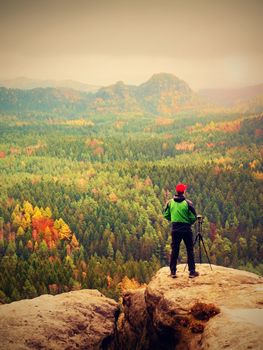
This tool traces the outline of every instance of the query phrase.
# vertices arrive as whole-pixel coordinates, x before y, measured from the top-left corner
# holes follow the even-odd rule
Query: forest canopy
[[[203,234],[212,263],[244,269],[263,275],[262,190],[263,171],[262,162],[262,127],[263,115],[230,113],[203,110],[202,112],[184,111],[172,115],[132,114],[69,113],[65,116],[54,112],[34,111],[22,113],[3,112],[0,119],[0,177],[0,302],[4,303],[48,293],[55,294],[60,292],[84,288],[97,288],[107,295],[117,299],[125,285],[136,286],[148,282],[157,269],[168,264],[171,240],[169,223],[163,217],[164,203],[173,196],[176,183],[183,182],[189,185],[187,196],[192,200],[198,212],[204,216]],[[181,249],[180,262],[186,262],[186,253]]]

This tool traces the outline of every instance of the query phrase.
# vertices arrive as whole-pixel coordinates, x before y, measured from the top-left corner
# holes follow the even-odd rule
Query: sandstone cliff
[[[172,279],[169,275],[169,268],[160,269],[149,284],[144,290],[127,291],[123,297],[124,311],[119,320],[119,332],[121,345],[128,344],[125,349],[165,349],[190,350],[207,349],[211,350],[230,349],[242,350],[246,349],[263,350],[263,278],[248,272],[217,266],[212,266],[213,272],[207,264],[198,265],[199,277],[194,279],[189,279],[187,271],[183,272],[184,265],[178,265],[178,278]]]
[[[0,349],[9,350],[47,349],[64,350],[77,349],[160,350],[164,349],[189,350],[217,350],[224,349],[243,350],[247,349],[262,350],[263,338],[263,279],[257,275],[243,271],[216,266],[211,271],[209,265],[197,265],[200,276],[194,279],[189,279],[187,271],[183,272],[184,265],[178,265],[178,278],[172,280],[167,267],[159,270],[146,288],[126,291],[123,296],[122,312],[119,316],[119,305],[114,301],[105,297],[96,290],[84,290],[61,294],[56,296],[46,295],[30,300],[24,300],[0,306]]]

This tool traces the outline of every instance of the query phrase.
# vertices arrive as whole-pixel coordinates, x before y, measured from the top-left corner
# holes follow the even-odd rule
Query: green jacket
[[[172,222],[184,223],[192,225],[196,220],[197,216],[196,217],[196,212],[192,202],[189,200],[185,199],[185,197],[176,195],[175,197],[168,202],[164,210],[164,217],[168,220]]]

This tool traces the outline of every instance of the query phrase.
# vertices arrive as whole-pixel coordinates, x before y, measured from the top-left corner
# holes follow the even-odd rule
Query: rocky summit
[[[211,350],[230,349],[242,350],[249,349],[262,349],[263,339],[263,278],[254,274],[239,270],[212,265],[212,272],[208,264],[197,265],[200,276],[193,279],[188,278],[187,268],[184,272],[184,265],[178,265],[177,278],[171,278],[168,266],[160,269],[144,290],[127,291],[123,297],[124,311],[120,318],[119,328],[126,342],[129,338],[129,349],[166,349],[188,350],[207,349]]]
[[[212,265],[212,272],[208,264],[197,265],[200,276],[191,280],[183,265],[178,265],[177,278],[171,278],[168,267],[161,268],[146,287],[123,292],[121,311],[119,315],[120,306],[113,300],[105,297],[99,292],[95,290],[83,290],[60,294],[56,296],[44,295],[31,300],[24,300],[0,306],[0,349],[54,349],[61,350],[86,349],[165,350],[175,349],[180,350],[218,350],[222,349],[241,350],[249,349],[262,350],[263,338],[263,278],[248,272]]]

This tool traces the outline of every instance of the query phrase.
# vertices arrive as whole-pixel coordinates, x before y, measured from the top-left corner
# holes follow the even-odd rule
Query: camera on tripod
[[[197,220],[199,223],[203,223],[203,216],[199,214],[197,216]]]
[[[203,216],[199,214],[197,216],[196,235],[195,239],[193,243],[193,246],[198,245],[199,255],[199,259],[200,265],[202,262],[202,256],[201,247],[203,247],[205,253],[211,269],[212,271],[212,268],[208,253],[202,236],[202,230]],[[186,268],[186,265],[185,266]]]

